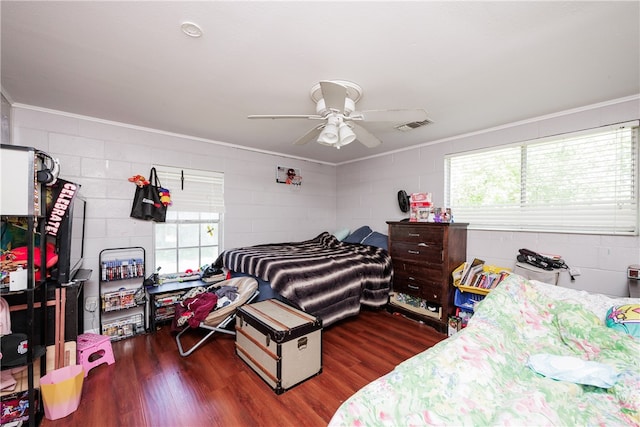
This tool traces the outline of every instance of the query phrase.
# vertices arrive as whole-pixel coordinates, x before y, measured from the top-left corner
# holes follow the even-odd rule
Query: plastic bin
[[[454,305],[463,309],[467,311],[473,312],[475,304],[476,303],[484,299],[486,295],[482,295],[468,292],[464,292],[459,289],[456,289],[454,299]]]
[[[62,418],[74,412],[79,406],[84,378],[84,370],[82,365],[73,365],[51,371],[40,379],[41,392],[44,406],[45,417],[50,420],[54,420]]]

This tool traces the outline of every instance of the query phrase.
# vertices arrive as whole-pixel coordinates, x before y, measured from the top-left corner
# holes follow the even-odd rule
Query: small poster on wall
[[[302,182],[302,177],[299,169],[287,167],[278,166],[276,172],[276,182],[278,183],[290,185],[300,186]]]

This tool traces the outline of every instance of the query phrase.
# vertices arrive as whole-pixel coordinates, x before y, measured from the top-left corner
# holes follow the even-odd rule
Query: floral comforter
[[[342,404],[330,422],[329,426],[339,426],[492,425],[552,425],[573,426],[604,425],[640,425],[640,342],[629,336],[605,327],[601,319],[582,304],[551,298],[520,276],[513,275],[502,283],[479,304],[467,328],[430,349],[398,365],[393,371],[364,387]],[[607,389],[548,378],[527,367],[528,357],[536,354],[571,356],[608,365],[618,372],[617,382]]]

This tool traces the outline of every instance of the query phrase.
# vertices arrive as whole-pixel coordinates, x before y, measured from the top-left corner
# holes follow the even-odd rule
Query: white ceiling
[[[208,1],[193,2],[1,1],[1,86],[12,103],[36,106],[332,163],[342,162],[640,93],[640,2],[545,1],[499,2],[302,1],[290,2]],[[300,147],[291,143],[318,123],[310,120],[247,120],[249,114],[315,114],[315,107],[309,95],[310,88],[322,79],[356,81],[364,90],[356,109],[425,108],[434,124],[404,133],[394,129],[391,123],[371,123],[365,127],[384,141],[380,147],[368,149],[356,142],[338,150],[312,142]],[[179,26],[187,20],[199,24],[205,35],[194,40],[182,33]]]

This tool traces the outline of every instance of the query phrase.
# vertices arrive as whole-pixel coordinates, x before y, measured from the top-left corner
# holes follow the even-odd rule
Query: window
[[[559,136],[478,151],[445,156],[445,203],[452,208],[456,221],[470,223],[471,228],[486,229],[634,235],[638,233],[638,150],[637,146],[638,122],[634,122]]]
[[[172,203],[167,210],[166,223],[154,223],[155,262],[156,268],[161,268],[160,273],[165,274],[182,273],[190,269],[194,271],[206,264],[210,264],[218,257],[222,231],[222,216],[224,208],[223,192],[224,174],[215,172],[174,168],[163,166],[156,166],[157,173],[162,186],[170,190]]]

